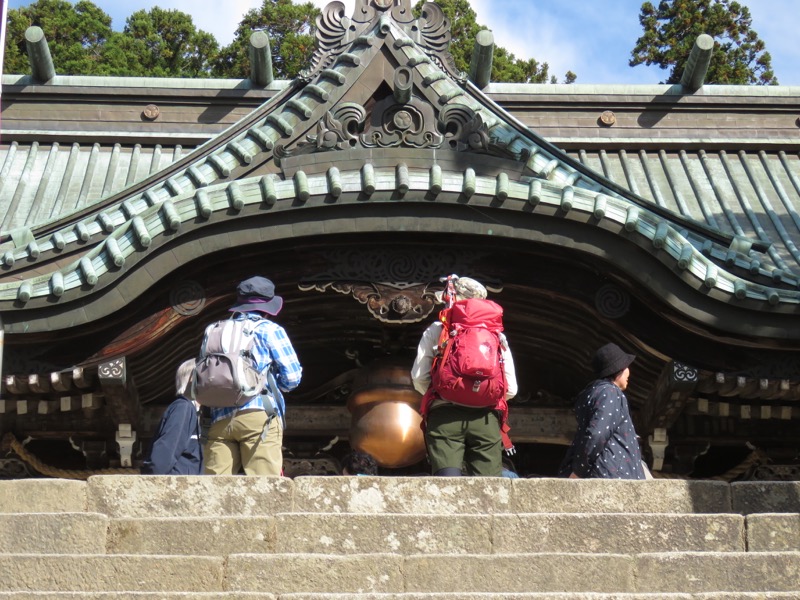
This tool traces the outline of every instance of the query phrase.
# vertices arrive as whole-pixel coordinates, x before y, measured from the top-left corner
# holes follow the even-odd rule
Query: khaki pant
[[[219,420],[211,425],[204,454],[205,460],[205,473],[212,475],[237,475],[242,467],[246,475],[263,475],[278,476],[282,474],[282,442],[283,430],[280,417],[272,418],[265,436],[265,428],[267,424],[267,413],[263,410],[252,410],[238,413],[234,416]]]

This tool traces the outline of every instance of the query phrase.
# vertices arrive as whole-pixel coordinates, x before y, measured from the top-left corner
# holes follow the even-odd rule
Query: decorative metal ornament
[[[612,284],[607,284],[598,289],[595,295],[595,306],[599,314],[604,317],[611,319],[618,319],[624,316],[629,312],[631,300],[630,296],[627,292],[616,285]]]
[[[607,110],[600,114],[599,120],[602,125],[610,127],[616,123],[616,117],[613,111]]]
[[[436,295],[441,289],[440,278],[450,273],[475,273],[471,265],[480,258],[479,254],[443,250],[434,255],[382,248],[363,250],[339,250],[327,252],[325,256],[334,265],[331,269],[299,283],[299,290],[324,292],[328,290],[350,295],[368,308],[373,317],[384,323],[405,324],[419,322],[429,316],[439,302]],[[482,283],[493,292],[501,291],[501,287],[484,278]]]
[[[435,117],[431,106],[414,98],[409,103],[403,104],[397,103],[393,97],[388,97],[375,105],[371,122],[381,122],[380,127],[373,128],[366,131],[359,138],[364,147],[389,147],[440,148],[444,140],[443,136],[436,131]]]
[[[98,376],[103,379],[120,380],[125,380],[125,359],[120,358],[101,364],[98,368]]]
[[[693,384],[698,382],[699,378],[699,373],[697,369],[688,365],[678,362],[673,362],[673,369],[672,378],[675,383],[689,383]]]
[[[152,121],[157,119],[160,114],[160,110],[158,106],[154,104],[149,104],[142,110],[142,117],[146,120]]]
[[[178,283],[170,292],[170,302],[174,311],[179,314],[185,316],[190,316],[198,314],[202,311],[206,303],[205,290],[197,281],[186,280]]]

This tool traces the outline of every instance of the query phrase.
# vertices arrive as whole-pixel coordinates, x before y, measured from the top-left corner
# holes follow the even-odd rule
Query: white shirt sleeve
[[[439,339],[442,326],[441,322],[435,321],[426,329],[418,345],[417,354],[411,370],[411,376],[414,387],[419,393],[425,395],[431,382],[431,369]]]
[[[518,386],[515,371],[514,361],[504,334],[501,334],[502,346],[502,354],[505,376],[507,385],[507,389],[505,397],[506,400],[513,398],[518,393]]]

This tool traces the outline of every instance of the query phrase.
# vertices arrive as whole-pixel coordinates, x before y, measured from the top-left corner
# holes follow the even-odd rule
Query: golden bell
[[[397,468],[412,465],[423,459],[426,453],[423,433],[420,427],[422,419],[417,409],[422,396],[414,390],[410,379],[409,366],[390,361],[379,361],[367,367],[355,378],[353,391],[348,400],[347,406],[352,415],[350,434],[350,444],[352,448],[369,453],[382,467]]]

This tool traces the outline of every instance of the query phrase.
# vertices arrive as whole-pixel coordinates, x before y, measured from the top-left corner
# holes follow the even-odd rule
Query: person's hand
[[[571,479],[579,479],[579,477],[576,473],[572,472],[569,476],[568,478]]]

